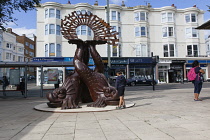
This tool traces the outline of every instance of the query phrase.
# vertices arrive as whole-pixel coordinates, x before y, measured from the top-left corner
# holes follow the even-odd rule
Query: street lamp
[[[106,11],[107,19],[107,23],[110,24],[110,20],[109,15],[110,11],[109,4],[109,0],[106,0],[107,4]],[[110,45],[111,44],[107,43],[107,47],[108,47],[107,51],[108,63],[108,67],[111,68],[110,54]],[[109,41],[109,38],[108,39]]]

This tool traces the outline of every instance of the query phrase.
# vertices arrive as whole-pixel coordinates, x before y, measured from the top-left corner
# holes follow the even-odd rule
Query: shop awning
[[[26,67],[24,66],[31,67],[42,67],[40,66],[47,67],[68,67],[73,66],[73,62],[0,62],[0,67],[4,68],[7,67]]]
[[[209,30],[210,28],[210,20],[206,22],[194,29],[203,30],[201,29],[205,30]]]

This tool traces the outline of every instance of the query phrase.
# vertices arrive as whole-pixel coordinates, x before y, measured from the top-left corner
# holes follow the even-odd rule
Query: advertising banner
[[[47,76],[48,74],[48,84],[57,84],[58,82],[58,69],[48,69]]]

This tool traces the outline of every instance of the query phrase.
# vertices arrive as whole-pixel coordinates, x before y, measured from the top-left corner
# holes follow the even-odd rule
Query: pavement
[[[46,112],[34,110],[34,107],[47,102],[45,94],[50,91],[45,90],[44,93],[44,97],[40,97],[40,88],[31,83],[28,87],[28,98],[23,98],[20,91],[8,92],[5,98],[1,92],[0,94],[0,140],[210,140],[210,89],[210,83],[205,82],[200,97],[204,101],[193,101],[193,86],[191,83],[179,84],[158,84],[154,92],[151,86],[142,86],[126,87],[125,100],[136,103],[134,107],[124,109],[101,112],[66,113],[60,113]]]

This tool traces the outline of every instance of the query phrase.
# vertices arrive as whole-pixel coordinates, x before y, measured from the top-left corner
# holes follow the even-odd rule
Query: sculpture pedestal
[[[47,107],[49,106],[45,103],[37,105],[34,108],[35,110],[47,112],[62,113],[76,113],[91,112],[104,112],[114,110],[116,110],[116,106],[112,105],[108,105],[105,107],[97,108],[99,107],[87,107],[87,103],[85,104],[81,103],[83,104],[80,104],[81,108],[71,109],[67,109],[61,110],[61,107],[53,108]],[[128,101],[124,102],[126,103],[126,108],[124,109],[132,107],[136,104],[135,103]]]

